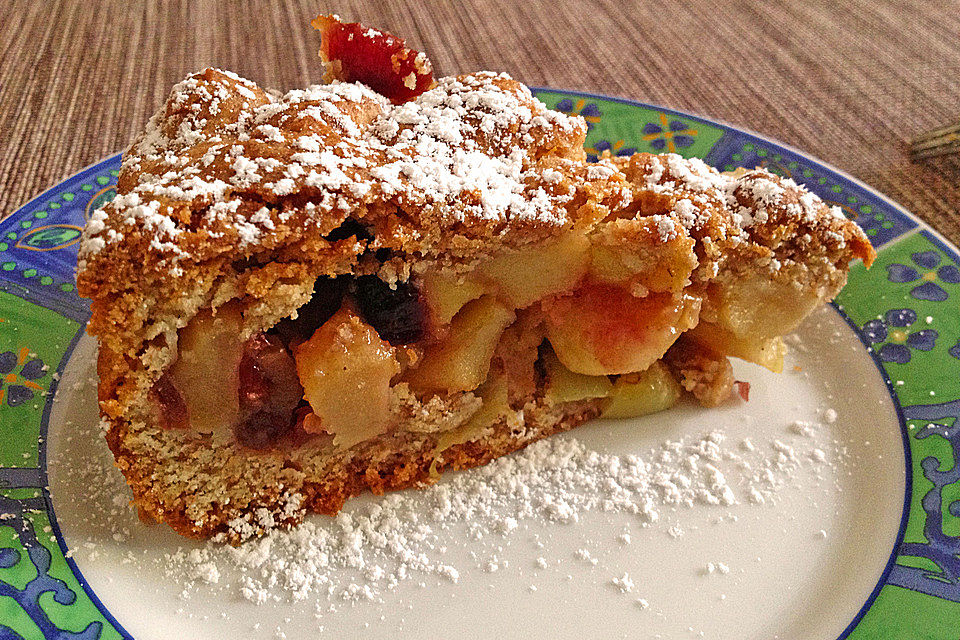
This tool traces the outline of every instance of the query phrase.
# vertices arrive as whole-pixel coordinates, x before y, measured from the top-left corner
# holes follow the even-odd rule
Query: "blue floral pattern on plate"
[[[910,295],[918,300],[945,301],[949,295],[937,281],[939,280],[945,283],[956,284],[960,283],[960,270],[956,265],[944,264],[940,254],[934,251],[911,253],[912,266],[899,263],[888,264],[888,278],[891,282],[900,283],[921,282],[910,290]]]
[[[862,330],[864,334],[877,352],[880,359],[884,362],[908,363],[911,358],[911,349],[923,351],[931,351],[935,346],[936,340],[939,336],[937,331],[932,329],[908,330],[917,320],[917,313],[910,309],[894,309],[887,312],[883,320],[876,319],[865,323]]]

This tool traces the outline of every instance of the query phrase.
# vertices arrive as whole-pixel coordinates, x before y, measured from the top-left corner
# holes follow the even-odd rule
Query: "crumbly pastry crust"
[[[631,247],[640,293],[695,291],[705,299],[700,320],[747,332],[757,329],[742,319],[742,291],[776,294],[786,291],[812,309],[841,289],[851,259],[872,260],[873,252],[864,234],[837,211],[792,182],[761,170],[724,175],[697,160],[644,154],[587,163],[583,150],[584,120],[548,110],[524,86],[503,74],[481,73],[439,79],[436,87],[398,106],[360,84],[334,82],[276,96],[229,72],[209,68],[182,81],[124,156],[116,199],[91,215],[83,236],[77,274],[79,292],[93,301],[89,331],[99,338],[99,400],[108,442],[141,510],[190,537],[222,536],[232,542],[301,520],[305,512],[335,513],[347,498],[367,489],[377,492],[431,482],[440,471],[477,465],[600,415],[599,399],[551,405],[529,372],[539,339],[519,325],[506,333],[492,368],[510,381],[509,409],[482,430],[469,425],[482,400],[472,392],[422,397],[403,391],[400,424],[386,435],[331,454],[322,441],[255,452],[234,443],[216,447],[191,432],[161,428],[149,391],[176,358],[178,333],[200,310],[239,300],[243,310],[243,338],[268,329],[309,301],[317,277],[376,273],[389,282],[434,269],[461,274],[485,258],[557,238],[572,228],[591,235],[595,243]],[[685,365],[690,385],[707,395],[722,366],[690,357]],[[349,218],[363,225],[373,238],[329,238]]]

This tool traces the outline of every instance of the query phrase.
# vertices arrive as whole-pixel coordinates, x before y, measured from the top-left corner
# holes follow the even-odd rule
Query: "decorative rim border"
[[[87,165],[39,194],[7,216],[0,218],[0,224],[14,218],[24,213],[36,209],[38,204],[53,199],[59,194],[92,175],[99,173],[104,169],[114,163],[119,164],[122,158],[123,153],[119,152],[108,156]],[[93,195],[98,195],[110,187],[106,186]]]
[[[876,600],[884,586],[888,584],[889,577],[894,568],[907,528],[913,493],[913,468],[908,429],[904,413],[892,381],[883,366],[878,355],[865,338],[854,321],[848,316],[838,304],[831,302],[833,308],[847,324],[851,330],[859,339],[872,360],[885,385],[892,402],[899,425],[904,457],[905,473],[904,494],[899,526],[890,554],[877,583],[851,621],[839,635],[837,640],[844,640],[854,631]]]
[[[853,185],[890,208],[911,223],[905,230],[877,244],[876,248],[887,247],[921,231],[935,239],[941,251],[960,264],[960,253],[948,240],[898,204],[857,179],[790,146],[775,141],[765,136],[722,122],[638,101],[584,92],[532,87],[534,94],[552,94],[621,104],[630,107],[650,110],[723,131],[722,136],[714,142],[702,157],[709,162],[717,160],[716,150],[728,142],[750,140],[762,143],[773,149],[791,154],[841,184]],[[838,304],[833,307],[856,334],[866,348],[886,385],[900,424],[905,464],[905,491],[900,523],[890,556],[876,585],[855,616],[839,636],[839,640],[846,638],[855,630],[886,585],[897,560],[907,527],[913,496],[913,467],[909,434],[903,409],[896,390],[878,355],[853,319]],[[37,196],[0,222],[0,232],[8,227],[9,223],[35,210],[38,206],[95,175],[119,164],[121,154],[115,154],[88,166]],[[44,404],[40,426],[40,440],[37,451],[42,495],[52,530],[61,553],[66,554],[67,546],[58,526],[47,480],[46,451],[47,433],[53,397],[57,387],[55,380],[49,385],[50,396]],[[62,372],[83,332],[85,323],[85,307],[66,310],[59,304],[44,304],[33,296],[31,289],[6,280],[0,271],[0,289],[23,299],[27,302],[80,322],[81,328],[72,338],[56,368],[58,374]],[[67,557],[66,562],[85,594],[118,634],[124,638],[132,638],[99,599],[72,558]],[[93,195],[98,196],[110,188],[106,186]]]
[[[124,640],[134,640],[133,636],[125,629],[96,594],[72,556],[68,555],[69,548],[59,526],[50,492],[47,464],[47,450],[49,422],[53,401],[46,403],[41,420],[40,431],[41,442],[38,448],[38,463],[40,474],[41,490],[51,528],[57,544],[67,564],[70,568],[84,592],[94,605]],[[62,376],[63,372],[70,360],[77,345],[85,332],[85,325],[76,334],[68,346],[61,361],[56,370],[58,374]],[[51,391],[51,396],[55,397],[58,386]]]

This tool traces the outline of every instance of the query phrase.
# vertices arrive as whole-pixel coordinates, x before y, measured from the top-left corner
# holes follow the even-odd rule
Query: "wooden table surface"
[[[590,91],[643,100],[729,122],[791,144],[859,178],[915,212],[956,243],[960,243],[960,158],[912,163],[907,152],[908,139],[924,130],[960,119],[960,4],[953,0],[859,1],[711,0],[650,2],[606,0],[496,2],[492,0],[398,0],[218,2],[1,0],[0,19],[0,218],[81,167],[124,148],[162,102],[171,86],[188,73],[210,65],[230,69],[267,87],[292,88],[320,80],[319,38],[308,22],[318,13],[331,11],[393,32],[429,54],[439,74],[487,69],[507,71],[527,84]]]

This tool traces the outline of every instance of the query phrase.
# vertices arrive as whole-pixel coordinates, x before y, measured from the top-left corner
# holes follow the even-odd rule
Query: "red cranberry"
[[[244,445],[259,449],[274,445],[292,428],[294,412],[303,399],[303,389],[299,380],[294,359],[280,340],[275,336],[261,334],[250,339],[245,346],[239,369],[239,385],[240,419],[236,429],[236,438]]]
[[[425,55],[407,47],[405,41],[390,34],[366,27],[359,23],[343,23],[336,16],[329,15],[316,18],[311,24],[321,32],[321,57],[326,62],[340,65],[334,72],[338,79],[349,82],[362,82],[397,104],[413,99],[434,85],[432,67]]]

